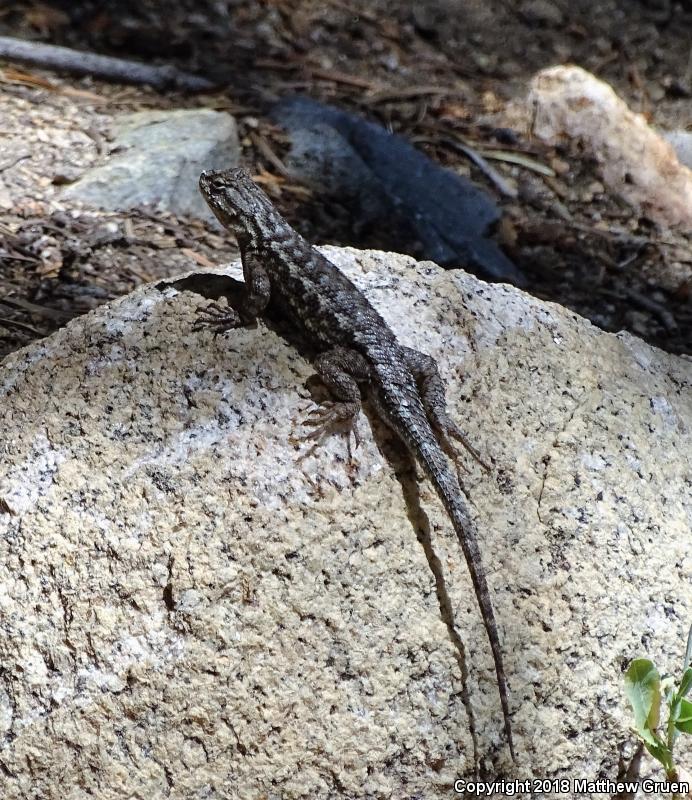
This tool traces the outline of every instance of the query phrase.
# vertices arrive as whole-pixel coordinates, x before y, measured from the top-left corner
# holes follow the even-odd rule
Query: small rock
[[[14,207],[14,202],[12,197],[8,189],[4,183],[0,182],[0,210],[4,211],[8,211]]]
[[[649,99],[653,102],[659,102],[665,97],[666,93],[665,88],[661,85],[657,83],[651,83],[648,87]]]
[[[70,164],[66,164],[59,167],[53,175],[51,182],[56,186],[68,185],[73,183],[79,179],[83,174],[83,170],[79,167]]]
[[[470,55],[475,64],[480,71],[485,73],[490,72],[494,69],[497,63],[498,59],[496,54],[477,51],[472,51]]]
[[[550,166],[556,173],[561,175],[566,173],[569,171],[570,167],[569,163],[559,158],[555,157],[556,158],[551,159]]]
[[[632,310],[626,314],[630,329],[641,336],[645,336],[650,330],[651,325],[649,315],[642,312]]]
[[[519,12],[522,18],[530,24],[558,27],[563,24],[564,19],[562,11],[550,0],[528,0],[520,6]]]
[[[611,41],[603,36],[600,36],[593,39],[592,44],[593,48],[598,52],[602,54],[610,53],[613,49],[613,45]]]
[[[122,211],[141,206],[150,206],[159,211],[208,219],[213,218],[198,190],[198,175],[205,169],[229,168],[239,162],[239,147],[235,120],[229,114],[205,109],[143,112],[123,116],[116,131],[110,157],[106,163],[90,171],[64,191],[64,195],[106,210]]]
[[[686,166],[692,168],[692,131],[685,131],[679,130],[663,133],[663,138],[669,142],[673,148],[680,162]]]
[[[513,78],[521,74],[521,66],[517,61],[511,60],[500,60],[496,67],[496,73],[498,77],[507,78]]]

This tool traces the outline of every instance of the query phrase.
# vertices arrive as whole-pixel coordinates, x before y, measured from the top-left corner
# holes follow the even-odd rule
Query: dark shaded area
[[[156,284],[156,288],[160,291],[164,291],[169,287],[181,291],[190,291],[210,300],[226,299],[231,307],[235,307],[236,303],[241,299],[245,291],[245,284],[235,279],[230,276],[212,273],[199,272],[174,281],[162,281]]]
[[[349,204],[354,217],[354,226],[397,231],[400,251],[449,267],[464,267],[492,280],[505,281],[521,286],[526,285],[526,279],[489,236],[491,229],[499,221],[502,212],[489,194],[467,179],[441,167],[408,143],[403,137],[390,133],[380,126],[328,105],[322,104],[305,97],[293,97],[282,101],[272,110],[271,117],[289,131],[293,147],[288,160],[293,174]]]
[[[613,197],[602,184],[597,166],[585,159],[578,147],[549,149],[519,130],[502,142],[482,119],[524,91],[527,79],[539,68],[558,63],[576,62],[611,84],[634,109],[667,128],[683,128],[690,125],[692,13],[690,0],[583,0],[424,0],[418,4],[382,0],[209,0],[80,2],[18,0],[0,10],[0,33],[181,68],[225,83],[223,92],[200,97],[172,93],[156,97],[158,108],[203,105],[233,112],[240,126],[244,165],[257,176],[287,219],[312,241],[402,250],[400,225],[354,224],[352,204],[346,196],[329,198],[298,183],[286,168],[290,143],[269,117],[270,107],[297,92],[356,114],[402,136],[434,161],[483,186],[504,213],[494,237],[510,260],[527,276],[529,292],[572,309],[606,330],[626,329],[673,353],[692,350],[692,283],[681,281],[675,289],[661,278],[679,263],[692,264],[689,237],[664,231]],[[135,214],[136,242],[127,232],[128,220],[117,219],[126,236],[104,247],[90,247],[91,233],[52,227],[38,216],[8,214],[0,237],[2,263],[0,297],[7,294],[44,307],[45,317],[0,310],[14,324],[9,349],[25,343],[32,334],[20,325],[48,332],[57,324],[50,318],[51,304],[66,312],[71,297],[107,285],[109,297],[133,287],[137,275],[158,279],[181,266],[175,249],[158,250],[155,220]],[[498,160],[491,164],[518,188],[517,200],[502,198],[484,174],[446,142],[459,139],[486,153],[498,149],[549,166],[561,164],[555,179]],[[200,264],[229,260],[233,243],[208,230],[203,233],[183,220],[164,220],[166,244],[193,250]],[[62,254],[63,266],[47,275],[39,260],[46,235]],[[43,102],[37,89],[10,87],[30,103]],[[86,239],[86,254],[73,260],[74,237]],[[114,113],[129,110],[119,94]],[[134,267],[128,257],[134,245],[137,257]]]
[[[385,82],[412,56],[419,58],[421,73],[432,67],[441,78],[445,73],[475,80],[491,77],[506,81],[511,92],[515,83],[550,63],[575,62],[617,84],[623,84],[622,58],[645,67],[641,80],[662,72],[664,88],[673,96],[691,91],[689,75],[680,75],[679,66],[689,53],[689,34],[692,23],[692,0],[483,0],[422,0],[416,4],[394,0],[274,0],[267,2],[240,0],[78,0],[48,0],[43,3],[19,0],[0,11],[0,34],[17,35],[119,56],[171,62],[242,89],[259,90],[256,82],[265,70],[283,72],[319,64],[357,72],[356,66],[368,64],[362,75]]]

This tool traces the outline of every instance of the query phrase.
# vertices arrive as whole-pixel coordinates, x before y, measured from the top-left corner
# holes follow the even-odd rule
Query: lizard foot
[[[213,302],[198,312],[198,318],[192,327],[193,331],[212,330],[215,336],[223,334],[229,330],[239,327],[242,323],[240,316],[237,311],[230,306],[219,304],[221,303]]]
[[[303,439],[321,439],[325,436],[334,433],[336,428],[342,426],[353,432],[357,447],[360,443],[360,437],[356,422],[356,416],[359,409],[358,404],[346,402],[325,401],[309,413],[303,423],[304,426],[315,427],[314,431],[304,435]]]
[[[309,413],[303,422],[302,426],[314,428],[314,430],[292,438],[295,443],[313,441],[312,446],[299,458],[301,460],[313,453],[325,437],[338,433],[347,436],[349,459],[352,461],[351,434],[353,434],[356,448],[360,445],[361,439],[356,419],[360,404],[345,402],[325,401]]]

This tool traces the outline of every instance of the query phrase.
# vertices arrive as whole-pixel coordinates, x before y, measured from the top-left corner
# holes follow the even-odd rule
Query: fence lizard
[[[286,222],[268,198],[241,168],[203,172],[200,178],[201,193],[220,222],[235,235],[241,252],[245,286],[238,308],[210,305],[199,319],[198,326],[211,325],[218,333],[249,322],[265,312],[270,303],[321,352],[314,366],[335,400],[319,407],[310,420],[316,427],[311,436],[318,438],[339,423],[353,426],[361,405],[360,384],[366,384],[378,415],[399,435],[432,482],[450,518],[464,554],[491,647],[496,672],[507,740],[513,759],[514,754],[506,680],[496,622],[474,528],[456,475],[445,454],[453,454],[451,438],[458,440],[481,460],[446,411],[444,387],[433,357],[399,344],[392,330],[357,287]]]

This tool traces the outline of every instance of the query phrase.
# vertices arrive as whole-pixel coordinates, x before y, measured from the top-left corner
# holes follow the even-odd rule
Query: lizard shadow
[[[416,475],[416,462],[394,432],[390,431],[374,412],[367,415],[378,447],[383,457],[390,465],[401,488],[407,515],[417,539],[422,548],[434,581],[434,586],[441,619],[445,626],[454,650],[454,656],[459,667],[461,680],[461,699],[468,718],[468,727],[473,749],[473,759],[475,778],[479,777],[480,751],[475,717],[469,691],[470,682],[466,647],[455,625],[453,605],[447,587],[442,563],[434,548],[430,520],[421,503],[420,482]]]

